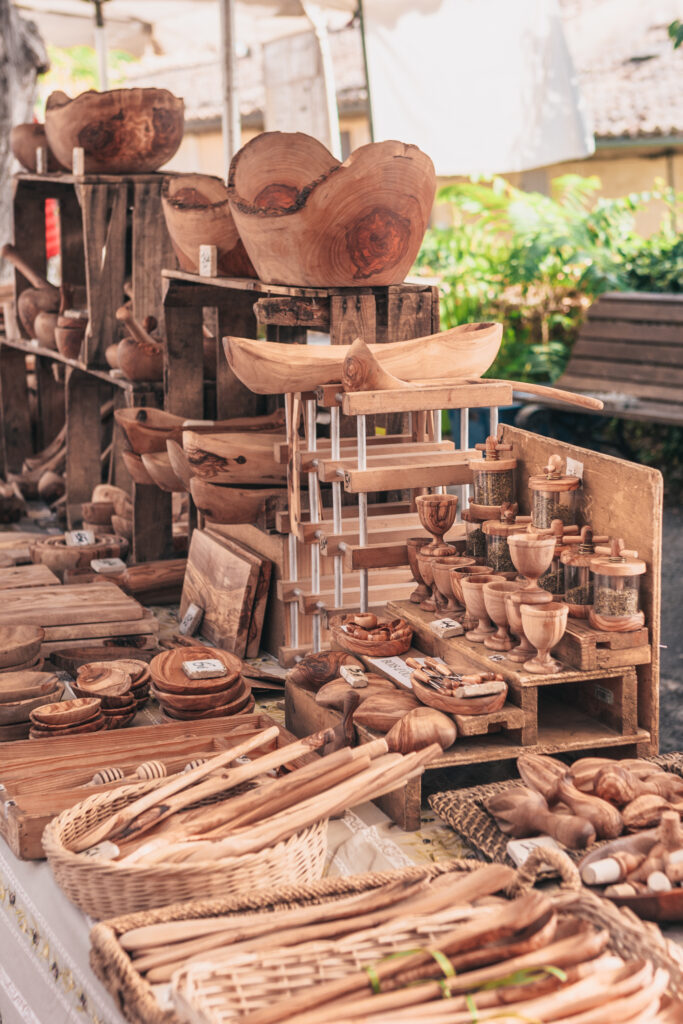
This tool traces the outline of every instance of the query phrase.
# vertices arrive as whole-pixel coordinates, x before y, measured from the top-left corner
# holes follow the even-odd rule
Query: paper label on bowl
[[[67,546],[81,546],[90,545],[95,543],[95,537],[94,532],[87,530],[75,530],[65,533],[65,541]]]
[[[217,246],[209,244],[199,244],[199,275],[203,277],[217,277]]]
[[[412,669],[398,656],[381,658],[373,658],[367,657],[366,661],[375,668],[382,674],[408,689],[412,689],[412,683],[411,679]]]
[[[125,570],[126,566],[124,561],[119,558],[103,558],[101,559],[92,559],[90,563],[91,568],[97,573],[103,574],[120,572]]]
[[[354,688],[361,688],[368,685],[368,679],[366,674],[361,667],[355,666],[342,665],[340,668],[340,676]]]
[[[435,620],[429,623],[430,630],[437,636],[441,638],[448,638],[464,634],[464,629],[462,625],[454,619],[448,618],[444,618],[439,620]]]
[[[212,678],[228,674],[226,667],[219,659],[201,659],[197,660],[183,662],[183,670],[188,677],[193,679],[206,678]]]
[[[561,850],[560,846],[551,836],[541,835],[536,837],[509,840],[506,846],[506,851],[517,867],[521,867],[525,862],[532,851],[539,847],[549,849]],[[552,866],[547,864],[543,864],[540,869],[548,871],[553,870]]]
[[[197,630],[203,615],[203,610],[192,602],[188,607],[179,625],[179,633],[182,635],[193,635]]]

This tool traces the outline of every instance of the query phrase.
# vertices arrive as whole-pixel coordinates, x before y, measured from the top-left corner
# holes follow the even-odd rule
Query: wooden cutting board
[[[2,624],[33,624],[45,627],[60,626],[69,626],[81,623],[132,621],[142,618],[144,609],[137,601],[124,594],[120,588],[110,583],[54,587],[48,586],[7,589],[2,592]]]
[[[0,590],[25,588],[26,587],[61,585],[59,578],[46,566],[41,564],[26,564],[28,565],[14,566],[0,569]]]
[[[139,636],[148,635],[156,636],[159,631],[159,622],[151,611],[147,609],[142,609],[143,614],[140,618],[115,621],[82,623],[46,626],[44,643],[74,639],[119,637],[133,635]]]
[[[267,606],[271,578],[272,562],[268,559],[259,555],[247,546],[229,538],[220,536],[209,529],[208,534],[228,550],[249,561],[258,567],[259,576],[257,582],[252,613],[249,624],[247,647],[245,656],[249,658],[256,658],[260,651],[260,643]]]
[[[241,552],[230,549],[207,532],[195,530],[191,538],[180,609],[181,619],[192,602],[204,610],[200,631],[207,639],[240,657],[245,657],[249,641],[249,630],[260,574],[260,566]]]

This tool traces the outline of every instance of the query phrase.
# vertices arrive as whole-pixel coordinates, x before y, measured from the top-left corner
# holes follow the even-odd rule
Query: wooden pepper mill
[[[550,529],[553,520],[560,519],[565,527],[575,525],[577,514],[577,493],[581,480],[577,476],[562,474],[562,458],[556,454],[550,457],[543,473],[529,477],[529,488],[531,492],[532,506],[531,529],[541,531]]]
[[[639,606],[639,591],[640,577],[647,571],[646,563],[636,557],[626,557],[624,551],[624,543],[622,539],[614,539],[611,543],[611,551],[609,555],[597,555],[591,560],[590,569],[594,576],[593,589],[593,606],[589,611],[588,619],[591,626],[598,630],[625,632],[641,628],[644,624],[644,614]]]
[[[474,495],[470,506],[475,515],[483,519],[498,519],[501,506],[514,502],[516,458],[512,457],[501,458],[501,453],[508,453],[512,451],[512,445],[498,443],[495,437],[489,436],[484,444],[476,444],[475,448],[482,452],[482,457],[469,460],[469,467],[472,473]]]
[[[485,536],[486,549],[485,558],[485,563],[495,573],[512,574],[511,578],[515,577],[517,573],[510,554],[508,539],[512,534],[526,531],[531,517],[517,515],[518,503],[506,503],[501,506],[499,518],[485,521],[481,528]]]
[[[560,556],[565,572],[564,602],[569,606],[569,617],[588,619],[589,610],[593,603],[593,582],[590,570],[590,566],[595,554],[593,531],[590,526],[584,526],[581,530],[579,544],[565,547]]]

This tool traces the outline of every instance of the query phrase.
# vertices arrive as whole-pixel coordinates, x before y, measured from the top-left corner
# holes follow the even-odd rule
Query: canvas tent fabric
[[[509,173],[585,157],[595,151],[591,123],[583,107],[556,0],[375,0],[363,0],[369,82],[375,138],[409,140],[431,155],[439,176]]]

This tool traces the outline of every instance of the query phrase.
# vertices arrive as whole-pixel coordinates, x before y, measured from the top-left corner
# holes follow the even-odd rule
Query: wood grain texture
[[[278,439],[277,435],[229,434],[197,434],[191,430],[184,430],[183,435],[183,446],[194,474],[213,483],[272,485],[285,483],[287,476],[287,467],[276,463],[273,448]]]
[[[46,627],[123,620],[132,621],[142,619],[144,610],[138,602],[122,593],[119,587],[107,583],[59,587],[47,586],[22,589],[8,589],[3,592],[3,625],[28,624]]]
[[[0,590],[39,586],[54,586],[60,584],[60,580],[47,566],[40,564],[11,567],[0,569]]]

